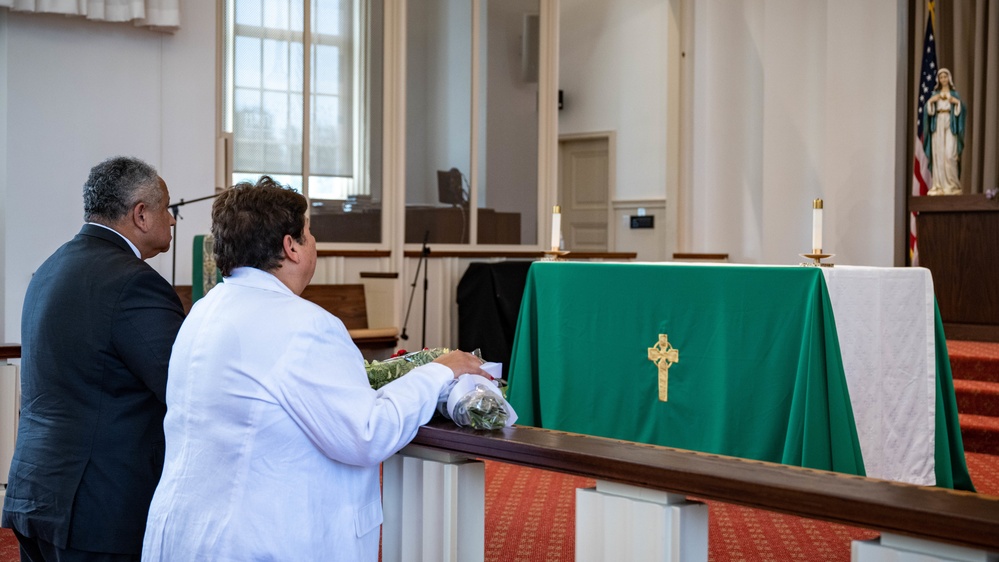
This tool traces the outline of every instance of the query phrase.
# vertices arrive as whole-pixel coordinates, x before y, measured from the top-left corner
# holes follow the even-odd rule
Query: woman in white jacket
[[[377,560],[382,514],[378,465],[408,443],[432,416],[440,391],[452,378],[465,373],[483,374],[479,359],[465,352],[452,352],[375,391],[369,385],[361,355],[339,319],[299,295],[312,278],[316,264],[316,242],[309,231],[306,198],[263,177],[256,185],[240,184],[222,194],[212,206],[214,253],[225,280],[196,304],[180,329],[171,357],[167,384],[166,455],[163,472],[149,511],[142,558],[150,561]]]

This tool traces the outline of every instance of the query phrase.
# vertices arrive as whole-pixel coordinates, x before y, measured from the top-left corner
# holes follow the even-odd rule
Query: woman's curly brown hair
[[[269,271],[279,268],[284,255],[283,244],[285,235],[290,235],[300,243],[304,243],[304,232],[308,202],[304,196],[264,175],[256,183],[242,182],[223,192],[213,204],[211,233],[214,239],[214,256],[223,276],[229,276],[235,268],[244,266]]]

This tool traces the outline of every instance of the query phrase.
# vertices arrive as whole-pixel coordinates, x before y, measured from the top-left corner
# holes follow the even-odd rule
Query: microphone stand
[[[174,224],[172,228],[172,262],[171,285],[175,287],[176,264],[177,250],[176,252],[177,236],[177,223],[182,218],[179,214],[179,207],[192,203],[217,198],[221,193],[216,194],[186,201],[182,197],[179,202],[168,205],[174,219]]]
[[[404,340],[409,340],[406,330],[415,292],[417,282],[419,278],[421,267],[423,270],[423,306],[422,329],[422,338],[421,349],[426,348],[426,332],[428,280],[427,279],[427,267],[424,263],[431,252],[428,245],[429,233],[427,229],[422,245],[421,255],[411,288],[411,292],[403,327],[400,338]]]

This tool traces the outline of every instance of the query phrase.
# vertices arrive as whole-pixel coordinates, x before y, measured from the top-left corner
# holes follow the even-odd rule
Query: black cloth
[[[505,261],[496,263],[471,263],[458,284],[457,291],[459,337],[459,349],[470,351],[479,348],[485,361],[502,362],[504,379],[508,372],[516,326],[529,268],[532,261]]]
[[[25,298],[22,318],[21,411],[16,444],[2,514],[2,526],[13,528],[24,536],[47,542],[58,548],[122,554],[140,553],[147,512],[163,464],[166,375],[171,348],[183,318],[183,308],[174,290],[162,276],[134,254],[124,239],[114,232],[94,225],[84,225],[79,234],[49,257],[32,276]]]

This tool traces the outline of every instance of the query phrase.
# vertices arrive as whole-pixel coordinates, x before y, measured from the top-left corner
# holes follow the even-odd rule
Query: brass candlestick
[[[833,267],[834,264],[821,262],[822,259],[830,258],[834,256],[834,254],[823,254],[821,248],[819,249],[813,249],[813,253],[799,254],[800,256],[814,260],[813,262],[804,262],[799,264],[800,266],[813,267]]]
[[[542,252],[545,254],[541,261],[566,261],[563,257],[569,254],[571,252],[558,250],[557,248],[553,248],[553,249]]]

